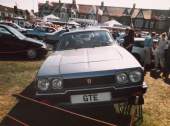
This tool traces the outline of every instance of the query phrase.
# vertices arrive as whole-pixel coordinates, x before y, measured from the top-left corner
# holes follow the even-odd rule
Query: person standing
[[[162,33],[160,40],[159,39],[158,44],[156,49],[155,62],[155,68],[158,68],[159,67],[159,63],[161,68],[161,69],[164,73],[165,69],[164,70],[165,66],[165,51],[167,48],[168,41],[167,38],[166,33]]]
[[[125,48],[130,52],[131,52],[133,44],[134,44],[134,40],[135,34],[133,29],[127,29],[125,30],[126,36],[125,34],[123,46]]]
[[[151,51],[153,42],[153,38],[154,34],[153,32],[152,35],[150,35],[149,32],[145,38],[144,43],[144,57],[145,55],[144,60],[144,67],[146,70],[147,66],[150,66],[151,62]]]

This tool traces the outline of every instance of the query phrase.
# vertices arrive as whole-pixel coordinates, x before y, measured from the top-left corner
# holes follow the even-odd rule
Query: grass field
[[[14,106],[16,102],[15,98],[11,97],[12,94],[21,92],[27,85],[29,85],[35,76],[36,72],[40,66],[43,61],[0,61],[0,122],[3,118],[8,112]],[[143,126],[170,126],[170,85],[167,84],[162,81],[162,79],[154,79],[149,76],[148,72],[145,77],[145,80],[149,87],[147,92],[145,96],[144,115],[144,119]]]

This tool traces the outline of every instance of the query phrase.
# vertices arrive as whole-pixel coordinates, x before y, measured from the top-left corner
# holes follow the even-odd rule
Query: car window
[[[10,24],[10,26],[12,26],[14,28],[18,29],[18,27],[14,24]]]
[[[135,41],[134,44],[134,46],[144,48],[144,41]]]
[[[22,40],[26,38],[24,35],[17,30],[12,27],[7,28],[9,29],[11,33],[20,39],[22,39]]]
[[[53,28],[47,28],[47,32],[51,33],[55,31]]]
[[[71,49],[84,48],[89,48],[103,46],[108,46],[112,44],[113,44],[113,40],[110,34],[108,33],[110,32],[104,31],[88,31],[84,32],[80,32],[72,33],[64,35],[60,38],[60,43],[58,49],[65,50]]]
[[[42,32],[42,28],[41,27],[37,27],[33,30],[37,31]]]
[[[0,27],[0,34],[11,34],[8,30],[2,27]]]

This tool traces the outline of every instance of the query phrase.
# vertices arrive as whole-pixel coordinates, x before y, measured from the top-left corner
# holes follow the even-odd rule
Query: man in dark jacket
[[[164,79],[167,80],[170,72],[170,58],[167,57],[170,57],[170,41],[169,43],[170,39],[170,36],[168,36],[168,42],[167,40],[168,44],[167,42],[168,47],[169,48],[165,49],[165,65],[164,69],[163,74]]]
[[[134,30],[132,29],[127,29],[125,30],[126,36],[125,34],[123,46],[125,48],[130,52],[131,52],[133,44],[134,44]]]

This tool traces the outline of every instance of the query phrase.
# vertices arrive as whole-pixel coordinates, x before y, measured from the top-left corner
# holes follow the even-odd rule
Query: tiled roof
[[[8,7],[0,5],[0,11],[4,11],[13,12],[13,8]]]
[[[144,19],[151,19],[152,17],[152,10],[143,10]]]
[[[168,15],[168,12],[170,11],[164,10],[156,10],[146,9],[142,9],[136,8],[132,14],[132,18],[136,18],[138,15],[140,11],[142,11],[144,19],[151,19],[159,17],[160,15],[170,16],[170,14]],[[128,15],[130,14],[132,9],[131,8],[115,7],[108,6],[104,6],[104,11],[103,15],[110,16],[119,17],[123,16]],[[78,4],[80,5],[76,5],[76,6],[81,14],[91,14],[95,7],[96,10],[96,8],[100,8],[100,6],[95,6],[94,8],[94,5],[84,5]],[[61,7],[61,4],[54,2],[53,1],[50,5],[50,8],[56,9]],[[72,6],[73,8],[72,4],[65,4],[65,5],[69,10]],[[41,7],[46,4],[43,4],[39,3],[39,7],[41,8]],[[62,4],[63,6],[63,3]]]
[[[123,15],[125,8],[115,7],[107,7],[106,6],[107,10],[109,16],[114,16],[119,17],[123,16]]]
[[[79,13],[88,14],[90,14],[92,9],[93,9],[93,6],[91,5],[79,5]]]

